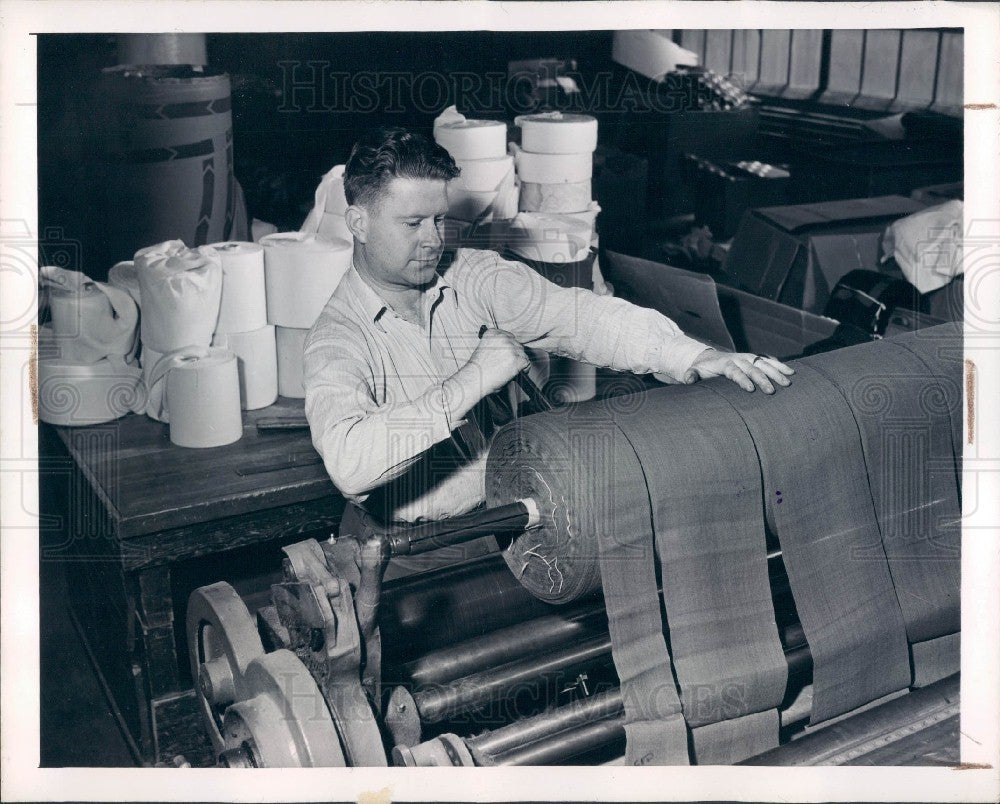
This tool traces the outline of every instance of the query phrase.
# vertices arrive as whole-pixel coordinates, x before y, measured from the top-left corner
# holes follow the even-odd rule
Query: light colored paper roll
[[[277,359],[275,329],[274,325],[267,325],[253,332],[233,333],[216,336],[212,346],[229,349],[237,356],[241,403],[242,409],[253,410],[269,406],[275,402],[278,396]]]
[[[109,271],[108,284],[127,292],[137,305],[141,307],[141,292],[137,273],[133,260],[117,262]]]
[[[622,65],[652,79],[661,80],[665,73],[674,71],[677,66],[695,66],[699,63],[697,54],[680,47],[671,40],[669,30],[619,30],[614,32],[612,48],[612,59]]]
[[[596,391],[596,366],[584,363],[568,358],[557,356],[552,356],[549,382],[550,386],[550,391],[559,404],[566,404],[585,401],[594,398]]]
[[[492,120],[471,120],[456,111],[456,107],[452,106],[445,110],[434,122],[433,135],[436,142],[447,150],[457,160],[499,159],[505,155],[507,150],[507,128],[504,122]]]
[[[514,160],[512,156],[507,155],[493,159],[469,160],[456,160],[461,170],[461,175],[449,183],[453,185],[457,184],[467,190],[480,192],[485,191],[496,191],[509,175],[514,172]]]
[[[493,207],[498,195],[496,190],[482,191],[471,191],[450,182],[447,188],[448,212],[448,217],[457,220],[469,222],[477,220],[491,220],[493,216]]]
[[[209,346],[218,320],[222,288],[222,266],[218,255],[209,248],[188,249],[179,239],[142,249],[135,254],[135,266],[138,274],[143,305],[141,324],[142,343],[163,354],[187,346]]]
[[[242,436],[242,423],[237,358],[230,350],[212,348],[202,356],[182,357],[170,368],[165,377],[167,398],[170,411],[170,439],[175,445],[192,448],[207,448],[221,446],[238,441]]]
[[[521,146],[526,152],[560,154],[592,152],[596,149],[598,136],[598,120],[590,115],[566,114],[556,111],[515,117],[514,123],[521,128]]]
[[[276,340],[278,391],[281,396],[292,398],[304,398],[305,394],[303,382],[303,356],[305,340],[309,329],[289,328],[278,326],[276,330]]]
[[[592,178],[593,156],[590,152],[564,154],[534,153],[520,149],[515,144],[513,148],[517,174],[522,182],[546,184],[571,183],[588,181]]]
[[[317,234],[326,239],[341,239],[349,242],[353,242],[353,234],[348,227],[344,213],[339,213],[325,212],[321,218]]]
[[[351,264],[353,244],[345,240],[321,238],[311,234],[291,232],[269,235],[261,240],[265,255],[265,278],[267,297],[268,323],[283,327],[310,329]]]
[[[243,242],[224,242],[206,247],[217,255],[222,267],[222,287],[219,314],[214,335],[257,331],[267,325],[267,319],[263,247],[258,244]]]
[[[104,359],[94,363],[79,363],[61,358],[44,358],[38,360],[38,414],[42,421],[59,426],[86,426],[112,421],[133,411],[138,412],[143,409],[145,398],[140,369],[119,359]]]
[[[520,183],[519,207],[522,211],[564,213],[572,214],[587,211],[592,201],[591,180],[581,182],[548,184],[525,182]]]

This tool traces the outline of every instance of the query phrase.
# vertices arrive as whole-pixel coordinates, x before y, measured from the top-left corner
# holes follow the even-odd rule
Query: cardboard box
[[[731,247],[725,268],[750,293],[817,314],[822,314],[832,289],[845,274],[854,269],[879,270],[881,236],[889,222],[925,208],[921,202],[901,196],[879,197],[757,209],[744,215]]]

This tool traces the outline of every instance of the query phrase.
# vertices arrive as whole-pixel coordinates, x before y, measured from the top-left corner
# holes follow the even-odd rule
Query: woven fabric
[[[910,643],[919,642],[960,630],[960,509],[955,474],[946,382],[958,389],[958,378],[932,376],[923,360],[898,344],[889,342],[864,344],[839,353],[836,361],[814,357],[802,360],[828,378],[838,389],[849,406],[859,427],[869,483],[884,550]]]
[[[640,407],[616,419],[639,456],[650,496],[670,644],[687,722],[692,728],[777,707],[784,695],[788,668],[778,636],[768,576],[759,465],[753,443],[741,418],[727,402],[704,387],[692,386],[647,393]],[[672,425],[665,429],[661,423],[669,419]]]
[[[793,384],[775,395],[749,394],[728,381],[705,385],[729,401],[745,421],[755,443],[761,464],[767,521],[780,542],[792,591],[814,662],[812,723],[818,723],[909,685],[910,673],[905,629],[882,546],[867,481],[859,433],[850,409],[832,384],[813,369],[798,363]],[[826,354],[827,360],[836,362],[842,352]]]

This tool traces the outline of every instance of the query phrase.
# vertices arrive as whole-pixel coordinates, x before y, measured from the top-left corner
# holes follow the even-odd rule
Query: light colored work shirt
[[[413,522],[445,518],[467,512],[484,500],[486,457],[489,445],[472,418],[453,420],[440,384],[466,364],[478,345],[482,325],[509,331],[523,345],[599,366],[636,373],[665,373],[679,381],[705,345],[684,335],[674,323],[657,312],[582,289],[558,287],[524,264],[505,260],[493,251],[459,250],[450,267],[423,293],[422,326],[400,318],[352,267],[344,277],[306,339],[304,354],[305,409],[314,443],[334,484],[345,496],[394,521]]]

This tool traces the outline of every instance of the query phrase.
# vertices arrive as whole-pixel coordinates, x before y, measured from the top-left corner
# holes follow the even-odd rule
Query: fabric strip
[[[905,629],[881,542],[868,485],[858,429],[850,410],[832,384],[811,368],[798,363],[792,384],[773,396],[746,392],[727,380],[712,381],[705,385],[729,401],[744,419],[755,443],[762,469],[767,521],[778,538],[794,598],[813,658],[814,699],[810,722],[818,723],[909,685],[910,671]],[[838,352],[825,357],[836,362]]]
[[[913,687],[923,687],[960,672],[960,633],[954,633],[911,645],[911,653],[913,665]]]
[[[776,708],[739,718],[706,725],[692,730],[692,740],[694,757],[697,765],[730,765],[777,747],[779,738],[779,716]]]
[[[808,358],[801,362],[819,370],[838,388],[851,409],[859,427],[870,486],[885,553],[910,643],[919,642],[960,630],[960,510],[955,475],[946,390],[916,355],[891,341],[869,343],[839,352],[837,361]]]
[[[760,469],[753,442],[741,418],[726,401],[702,386],[667,389],[646,394],[643,405],[631,413],[615,417],[639,457],[650,495],[670,645],[686,720],[692,728],[776,708],[783,699],[788,669],[778,637],[767,568]]]

